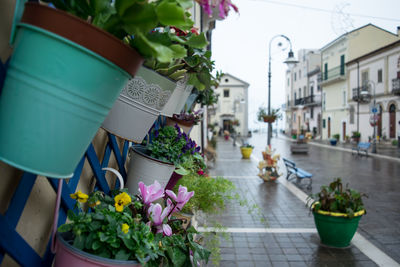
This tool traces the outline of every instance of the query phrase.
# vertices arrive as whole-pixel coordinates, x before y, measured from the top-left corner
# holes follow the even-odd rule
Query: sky
[[[270,40],[276,35],[282,34],[290,38],[296,58],[300,49],[319,49],[344,33],[371,23],[393,33],[397,33],[397,26],[400,26],[400,17],[397,13],[400,9],[400,0],[350,0],[346,1],[334,0],[231,0],[239,9],[239,15],[232,10],[225,20],[217,21],[215,29],[212,34],[212,55],[217,70],[221,70],[249,83],[249,128],[256,128],[265,127],[265,125],[256,121],[256,113],[260,105],[267,106],[268,78],[268,49]],[[277,38],[271,45],[271,55],[272,59],[271,72],[271,107],[280,107],[285,101],[285,91],[284,86],[286,65],[282,62],[287,58],[288,50],[283,51],[278,46],[278,41],[287,44],[284,40]],[[282,122],[279,127],[284,127]]]

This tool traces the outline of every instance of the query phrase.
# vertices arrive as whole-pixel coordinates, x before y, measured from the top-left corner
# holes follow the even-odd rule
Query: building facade
[[[285,131],[289,133],[296,134],[303,132],[312,132],[314,136],[318,136],[320,134],[321,102],[321,92],[319,84],[320,68],[320,54],[318,50],[314,49],[303,49],[298,52],[299,59],[299,63],[292,68],[287,70],[286,75],[286,83],[285,87],[286,93],[286,124]]]
[[[359,131],[361,134],[361,141],[367,141],[373,137],[374,129],[371,123],[373,124],[374,108],[377,121],[375,131],[377,138],[388,139],[397,139],[396,132],[400,126],[398,123],[400,116],[400,40],[392,43],[353,60],[347,63],[348,75],[347,86],[349,89],[349,113],[348,117],[349,125],[349,131]],[[375,107],[373,104],[375,100]]]
[[[248,134],[248,90],[249,84],[230,74],[224,74],[221,79],[219,86],[216,90],[216,92],[219,96],[217,105],[212,116],[211,114],[209,123],[218,125],[219,129],[237,133],[244,136]]]
[[[346,63],[352,60],[398,40],[398,35],[389,32],[371,24],[369,24],[342,35],[322,48],[321,52],[322,82],[321,80],[322,92],[322,139],[330,139],[335,134],[339,134],[342,141],[350,134],[349,127],[349,107],[348,103],[349,95],[349,90],[347,80]]]

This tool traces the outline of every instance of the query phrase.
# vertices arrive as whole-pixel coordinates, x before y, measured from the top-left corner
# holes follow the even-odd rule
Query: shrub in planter
[[[359,220],[360,220],[362,215],[365,214],[365,209],[362,200],[366,195],[348,187],[348,184],[345,189],[340,178],[336,178],[329,186],[322,186],[319,193],[309,196],[309,202],[311,202],[311,209],[313,213],[316,226],[322,243],[329,246],[338,247],[348,247],[357,229]]]
[[[270,114],[268,114],[268,112],[267,108],[263,107],[259,107],[257,114],[258,121],[263,122],[271,123],[275,122],[276,119],[281,119],[282,117],[282,115],[279,108],[277,109],[272,108]]]
[[[198,111],[192,112],[190,109],[188,112],[182,111],[178,114],[174,114],[172,118],[167,118],[167,120],[166,124],[169,126],[173,126],[176,124],[187,134],[189,134],[193,126],[198,124],[202,119],[203,109],[196,110]]]
[[[81,193],[82,202],[88,200],[89,204],[89,209],[78,208],[78,212],[68,211],[68,217],[70,222],[59,227],[57,232],[64,233],[57,236],[58,247],[60,247],[59,238],[66,239],[69,251],[73,256],[60,260],[58,251],[55,260],[55,266],[80,266],[85,266],[87,254],[97,256],[100,260],[113,261],[125,261],[125,267],[131,261],[137,261],[146,266],[190,266],[194,263],[207,262],[210,252],[194,241],[194,234],[198,234],[193,227],[186,230],[182,227],[182,221],[174,218],[174,213],[183,208],[187,201],[193,196],[194,192],[189,192],[184,187],[181,194],[169,194],[165,196],[164,191],[156,181],[153,185],[147,186],[142,183],[139,184],[140,194],[133,196],[123,191],[115,191],[111,197],[99,192],[92,193],[90,197]],[[156,202],[166,197],[166,203],[165,207]],[[85,252],[85,255],[74,253],[73,249]],[[77,264],[77,260],[83,260],[82,265]],[[119,266],[117,265],[104,265],[108,266]],[[67,262],[64,260],[72,260]]]

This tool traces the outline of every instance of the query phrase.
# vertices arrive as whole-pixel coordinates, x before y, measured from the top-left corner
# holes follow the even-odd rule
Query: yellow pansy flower
[[[79,202],[84,203],[87,201],[88,197],[88,195],[83,193],[79,190],[75,193],[74,194],[70,194],[70,197],[73,199],[77,199]]]
[[[131,203],[131,198],[127,193],[123,192],[124,193],[119,194],[114,198],[115,202],[115,207],[117,212],[122,212],[125,205],[127,205]]]
[[[129,225],[125,223],[123,224],[122,225],[121,229],[123,233],[127,234],[129,230]]]

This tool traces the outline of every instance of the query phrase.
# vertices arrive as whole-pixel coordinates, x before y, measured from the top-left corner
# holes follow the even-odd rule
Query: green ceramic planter
[[[0,101],[0,159],[13,166],[32,173],[57,178],[68,178],[72,176],[73,172],[125,84],[131,76],[128,72],[96,53],[82,46],[48,30],[33,25],[27,21],[38,19],[43,21],[43,16],[38,14],[38,5],[29,5],[35,10],[29,10],[27,3],[22,21],[17,27],[13,54],[8,69]],[[63,12],[44,7],[46,12],[52,13],[56,12],[69,19],[77,19]],[[69,21],[60,23],[65,26],[74,23]],[[78,28],[72,28],[77,32],[83,33]],[[79,24],[86,23],[78,19]],[[95,31],[100,32],[96,27]]]
[[[328,246],[341,248],[349,246],[352,239],[357,230],[359,221],[364,213],[364,210],[352,218],[348,218],[346,214],[334,213],[335,216],[313,212],[315,224],[322,243]]]

